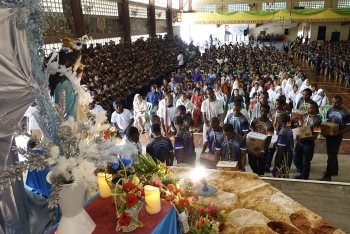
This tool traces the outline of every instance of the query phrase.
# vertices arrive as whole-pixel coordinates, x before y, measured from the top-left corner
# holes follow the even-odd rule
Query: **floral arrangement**
[[[183,179],[176,181],[171,169],[159,161],[154,161],[150,155],[139,155],[139,161],[132,164],[135,168],[135,172],[144,185],[151,185],[159,188],[160,190],[161,198],[173,204],[179,214],[180,213],[184,212],[188,213],[189,233],[200,234],[213,234],[222,231],[227,220],[227,215],[224,210],[220,210],[217,206],[212,204],[204,205],[198,204],[195,196],[191,192],[193,183],[189,180]]]
[[[95,170],[95,176],[99,173],[111,174],[113,178],[109,179],[106,179],[106,180],[108,184],[111,189],[115,188],[115,185],[120,179],[127,178],[135,173],[135,169],[132,165],[132,159],[130,158],[119,158],[118,156],[118,161],[111,162],[107,162],[105,166],[100,167]]]
[[[54,207],[58,204],[60,187],[64,184],[72,184],[76,185],[80,183],[87,187],[92,184],[95,184],[96,180],[94,173],[96,166],[104,165],[108,162],[113,163],[118,163],[119,159],[115,155],[119,152],[123,152],[124,160],[129,159],[131,164],[130,155],[136,151],[136,147],[130,144],[122,145],[116,145],[115,142],[104,140],[100,133],[102,131],[109,128],[109,124],[104,124],[107,118],[104,113],[96,114],[96,124],[88,123],[77,123],[73,117],[69,117],[67,121],[62,122],[58,131],[58,143],[51,142],[47,144],[40,142],[41,152],[36,151],[19,147],[15,148],[17,152],[23,155],[27,160],[18,162],[5,168],[3,173],[0,177],[0,190],[4,189],[17,179],[21,177],[24,171],[28,170],[42,170],[46,168],[50,168],[50,181],[52,184],[52,188],[49,200],[49,207]],[[7,120],[8,125],[12,123],[10,120]],[[60,113],[62,116],[64,113]]]
[[[141,207],[142,203],[145,203],[145,195],[143,189],[143,185],[140,181],[136,175],[132,175],[130,180],[127,180],[122,186],[118,186],[112,190],[114,196],[118,196],[122,201],[123,203],[119,209],[117,213],[118,220],[117,224],[120,228],[120,226],[126,226],[133,225],[137,227],[141,227],[144,225],[137,218],[136,212],[138,212]]]

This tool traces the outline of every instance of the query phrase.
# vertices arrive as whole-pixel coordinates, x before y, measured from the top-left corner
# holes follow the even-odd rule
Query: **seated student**
[[[101,113],[106,112],[100,105],[96,104],[93,102],[91,103],[89,103],[89,112],[93,114]]]
[[[304,113],[302,117],[301,126],[310,126],[313,134],[312,136],[304,139],[299,139],[299,135],[296,136],[297,143],[294,150],[293,159],[294,164],[296,167],[299,174],[293,177],[295,179],[302,179],[307,180],[309,177],[310,169],[311,165],[311,161],[313,157],[315,144],[314,142],[317,138],[318,134],[320,131],[320,126],[322,122],[322,116],[319,114],[317,114],[318,110],[317,104],[313,102],[308,104],[307,113]]]
[[[238,167],[241,171],[245,171],[245,167],[246,159],[245,161],[246,145],[246,140],[239,134],[235,132],[232,124],[224,124],[223,127],[223,135],[215,144],[215,159],[217,163],[219,160],[224,161],[238,161]]]
[[[233,89],[231,93],[231,97],[230,98],[229,103],[231,103],[235,101],[237,97],[238,97],[242,98],[241,97],[239,94],[239,89]]]
[[[312,99],[317,103],[319,107],[326,105],[329,105],[329,101],[327,95],[325,94],[323,89],[320,89],[318,90],[316,95],[314,95]]]
[[[127,131],[129,127],[133,125],[134,120],[133,116],[129,110],[122,107],[122,103],[120,100],[113,102],[113,108],[116,110],[112,113],[111,120],[111,121],[114,127],[125,132]]]
[[[184,128],[183,124],[184,120],[180,116],[176,116],[174,119],[174,124],[177,131],[174,144],[175,155],[178,164],[183,163],[185,163],[193,167],[195,167],[196,154],[192,134]]]
[[[249,124],[247,118],[240,112],[241,110],[241,103],[239,102],[234,102],[232,112],[228,113],[224,121],[225,124],[229,124],[233,125],[235,132],[236,132],[245,138],[248,132],[249,128]]]
[[[220,120],[216,117],[212,117],[210,120],[210,127],[207,129],[205,141],[203,145],[201,154],[205,153],[205,152],[208,147],[210,155],[211,154],[215,154],[215,143],[222,137],[223,133],[222,127],[220,125]]]
[[[260,155],[255,156],[257,155],[248,154],[249,165],[254,173],[260,176],[264,175],[266,162],[268,155],[268,148],[270,144],[272,135],[274,134],[274,130],[272,122],[268,119],[268,115],[270,111],[270,106],[267,104],[261,104],[260,107],[260,117],[253,120],[251,124],[250,128],[252,131],[267,135],[268,135],[264,149],[262,150]]]
[[[289,175],[289,171],[292,163],[293,155],[293,150],[294,144],[293,133],[291,129],[287,124],[290,120],[289,115],[286,113],[281,113],[278,118],[277,126],[278,132],[277,147],[276,145],[277,150],[277,154],[276,152],[274,167],[272,171],[272,175],[275,177],[279,178],[284,177],[288,177]]]
[[[154,160],[155,162],[157,158],[158,160],[164,163],[168,166],[172,166],[174,157],[173,150],[173,146],[169,138],[168,138],[161,136],[161,129],[159,124],[152,124],[151,129],[154,136],[154,137],[146,146],[146,153],[150,154]]]

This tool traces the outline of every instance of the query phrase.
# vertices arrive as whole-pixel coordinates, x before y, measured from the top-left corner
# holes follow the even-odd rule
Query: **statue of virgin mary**
[[[55,104],[59,104],[61,95],[65,95],[65,110],[66,114],[65,118],[66,120],[72,115],[77,122],[87,122],[86,111],[86,107],[92,100],[91,96],[80,86],[80,78],[82,73],[81,52],[82,44],[87,42],[89,40],[87,36],[83,36],[82,38],[76,39],[64,38],[62,48],[60,51],[52,54],[47,65],[47,74],[49,77],[49,81],[50,95],[53,97]]]

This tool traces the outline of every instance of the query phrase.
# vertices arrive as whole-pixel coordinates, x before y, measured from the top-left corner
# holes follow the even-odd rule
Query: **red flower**
[[[183,194],[184,194],[184,191],[181,189],[176,188],[175,193],[176,194],[180,193]]]
[[[165,196],[165,200],[169,202],[173,201],[175,198],[175,196],[171,194]]]
[[[121,226],[128,226],[131,222],[131,218],[130,214],[124,211],[121,215],[119,219],[119,221],[118,221]]]
[[[178,204],[179,207],[186,207],[188,211],[189,209],[190,211],[191,206],[189,200],[186,198],[184,198],[180,200]]]
[[[140,199],[144,199],[145,195],[144,190],[143,190],[139,188],[138,187],[135,193]]]
[[[126,207],[129,208],[130,208],[135,205],[138,201],[137,197],[133,194],[127,194],[126,197]]]
[[[206,208],[203,206],[198,206],[198,208],[197,208],[199,213],[203,213],[201,212],[205,211]]]
[[[175,187],[173,184],[168,184],[168,186],[167,187],[170,192],[174,192],[176,188]]]
[[[207,213],[209,214],[218,210],[218,206],[211,204],[210,203],[207,207]]]
[[[136,186],[131,182],[128,182],[124,184],[122,188],[123,193],[125,191],[130,191],[134,189],[135,189]]]

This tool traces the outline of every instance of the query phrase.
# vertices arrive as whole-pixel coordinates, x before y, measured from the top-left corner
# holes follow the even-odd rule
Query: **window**
[[[156,19],[166,19],[166,11],[164,10],[160,10],[156,9],[155,11],[155,15]]]
[[[338,0],[338,8],[350,8],[350,0]]]
[[[198,5],[197,10],[198,13],[205,12],[216,12],[216,6],[215,4],[213,5]]]
[[[155,6],[162,7],[167,7],[167,0],[155,0]]]
[[[129,5],[129,16],[133,18],[147,18],[147,7],[135,5]]]
[[[134,2],[142,3],[147,4],[149,4],[149,0],[131,0],[133,1],[129,1],[129,3]]]
[[[228,4],[228,12],[243,11],[250,11],[250,9],[249,4]]]
[[[42,4],[44,8],[44,11],[59,12],[63,13],[63,11],[62,0],[41,0]]]
[[[299,7],[305,7],[305,9],[319,9],[324,8],[324,1],[302,1],[304,2],[299,2]]]
[[[88,40],[87,46],[91,45],[89,44],[93,44],[95,47],[97,42],[98,43],[104,45],[106,43],[107,43],[112,40],[113,42],[114,40],[115,44],[119,44],[120,42],[121,37],[116,37],[114,38],[108,38],[96,39],[89,41]]]
[[[286,9],[286,2],[273,2],[275,3],[269,2],[271,3],[263,3],[262,8],[263,11],[270,10],[282,10]]]
[[[45,44],[44,46],[45,56],[47,56],[54,50],[59,51],[61,49],[62,45],[62,43],[55,43],[51,44]]]
[[[172,8],[175,9],[179,9],[180,8],[179,4],[179,0],[172,0]]]
[[[131,41],[132,43],[136,41],[138,39],[142,37],[143,37],[143,40],[145,40],[150,37],[149,36],[148,34],[144,34],[146,35],[141,35],[131,36]]]
[[[82,10],[83,10],[83,14],[90,15],[95,15],[114,16],[118,16],[118,8],[117,3],[116,1],[102,0],[81,0]]]

